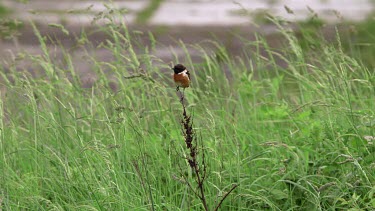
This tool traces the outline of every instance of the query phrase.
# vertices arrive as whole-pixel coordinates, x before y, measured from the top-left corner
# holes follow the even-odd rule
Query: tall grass
[[[187,109],[193,114],[193,124],[195,132],[204,145],[207,173],[205,191],[207,204],[212,208],[235,183],[239,185],[226,199],[221,206],[222,210],[322,210],[373,209],[375,205],[374,120],[375,73],[342,51],[339,33],[333,45],[322,38],[315,40],[321,48],[302,48],[296,36],[285,28],[280,27],[286,46],[280,50],[271,49],[261,34],[256,41],[244,41],[243,55],[235,58],[220,44],[213,41],[211,50],[199,45],[192,45],[200,52],[202,63],[192,63],[186,43],[179,43],[186,52],[185,65],[192,71],[193,86],[186,90]],[[27,71],[19,71],[14,64],[7,73],[2,72],[2,86],[0,134],[0,207],[4,210],[202,210],[201,202],[182,179],[195,177],[184,157],[185,145],[180,125],[180,102],[170,77],[169,65],[152,55],[153,47],[140,42],[125,25],[110,23],[103,30],[111,37],[99,46],[108,49],[114,59],[108,62],[101,61],[89,54],[85,57],[92,63],[91,68],[97,78],[89,88],[84,88],[82,79],[72,61],[74,54],[66,50],[62,61],[56,61],[43,36],[33,27],[40,43],[42,55],[26,55],[24,59],[31,62],[30,68],[37,73],[33,76]],[[278,66],[277,60],[285,61],[286,67]],[[111,89],[111,84],[116,83],[116,90]],[[91,45],[81,45],[82,50]]]

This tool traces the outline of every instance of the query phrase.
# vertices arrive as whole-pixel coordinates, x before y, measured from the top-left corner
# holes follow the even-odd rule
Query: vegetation
[[[143,24],[148,22],[150,18],[151,18],[162,3],[165,0],[151,0],[145,8],[139,12],[138,13],[136,18],[136,22]]]
[[[375,54],[375,35],[374,37],[375,31],[375,15],[372,15],[365,21],[359,24],[354,24],[351,26],[348,34],[351,35],[351,40],[344,43],[344,48],[350,55],[364,63],[368,67],[373,69],[375,66],[375,62],[371,56]]]
[[[17,32],[23,25],[22,23],[15,19],[11,19],[7,17],[12,13],[12,11],[1,4],[1,1],[0,4],[0,42],[2,38],[5,38],[6,39],[14,37],[18,35]]]
[[[153,56],[156,40],[150,35],[149,45],[142,42],[123,24],[109,24],[101,29],[111,37],[97,47],[108,49],[114,58],[108,62],[98,60],[90,53],[84,58],[91,62],[97,78],[91,87],[84,88],[82,79],[72,61],[74,53],[57,44],[57,48],[64,49],[63,61],[56,61],[46,44],[49,37],[42,36],[34,25],[34,29],[40,43],[41,55],[18,54],[16,61],[31,62],[34,76],[27,70],[19,71],[13,64],[8,71],[2,70],[2,96],[0,104],[0,208],[8,210],[202,210],[205,206],[194,192],[198,190],[195,171],[188,162],[191,150],[186,144],[186,118],[180,115],[186,110],[192,115],[188,122],[197,142],[197,162],[201,164],[204,155],[204,194],[207,207],[213,209],[224,196],[221,206],[222,210],[370,210],[375,207],[375,144],[375,72],[362,64],[361,59],[344,53],[339,33],[334,43],[327,42],[320,36],[314,45],[306,45],[291,32],[274,20],[284,38],[284,49],[272,50],[260,34],[255,42],[244,40],[242,57],[234,57],[219,43],[211,41],[211,49],[197,44],[192,46],[200,52],[202,63],[193,63],[185,44],[179,43],[186,53],[185,64],[192,72],[192,87],[184,91],[186,107],[181,108],[180,99],[171,80],[170,65]],[[77,39],[77,48],[87,49],[92,45],[83,32]],[[174,63],[180,62],[176,55]],[[278,65],[281,60],[285,66]]]
[[[10,11],[4,6],[0,3],[0,17],[2,17],[8,14],[9,14]]]

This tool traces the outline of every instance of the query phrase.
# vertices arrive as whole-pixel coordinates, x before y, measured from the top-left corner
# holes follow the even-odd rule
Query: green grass
[[[359,59],[367,66],[371,68],[375,68],[375,63],[371,56],[375,54],[375,35],[374,37],[375,29],[375,16],[373,13],[368,19],[363,22],[359,24],[354,24],[350,27],[348,31],[347,36],[350,41],[345,43],[344,48],[351,54],[348,54],[354,57],[354,58]]]
[[[137,23],[141,23],[142,24],[147,23],[147,22],[152,16],[163,2],[165,0],[150,0],[148,4],[144,9],[137,13],[136,20]]]
[[[244,41],[243,56],[233,58],[222,45],[212,41],[219,54],[215,54],[200,45],[193,46],[199,51],[203,62],[194,64],[191,60],[185,44],[179,43],[186,55],[184,63],[192,72],[192,87],[185,90],[189,113],[193,114],[193,125],[199,140],[203,141],[208,169],[208,178],[205,184],[208,205],[213,208],[219,198],[234,184],[240,184],[223,203],[222,210],[370,210],[375,207],[375,144],[369,137],[375,137],[375,73],[356,59],[345,54],[338,43],[334,44],[316,38],[319,49],[302,48],[301,43],[293,34],[281,28],[286,46],[280,51],[273,51],[260,35],[256,41]],[[202,205],[182,179],[186,175],[194,185],[194,176],[183,157],[186,151],[180,125],[181,109],[170,75],[169,66],[151,54],[153,47],[138,42],[136,36],[123,25],[108,24],[103,30],[112,37],[100,46],[109,49],[114,59],[108,62],[100,61],[91,55],[87,55],[98,78],[91,88],[83,88],[82,82],[72,61],[73,54],[66,50],[63,61],[55,62],[45,43],[45,39],[35,30],[40,42],[41,55],[25,55],[24,59],[33,63],[30,67],[38,72],[33,78],[27,71],[20,71],[11,66],[8,73],[2,72],[2,87],[0,107],[0,209],[9,210],[202,210]],[[249,46],[265,49],[267,56],[260,56],[260,50],[251,52]],[[276,65],[276,57],[288,63],[286,68]],[[116,82],[119,90],[113,91],[109,85]],[[87,43],[86,37],[83,33],[79,43]],[[144,77],[124,79],[138,74]],[[133,46],[143,47],[136,51]]]
[[[0,17],[5,17],[3,16],[9,15],[10,11],[9,9],[4,6],[0,3]]]
[[[24,24],[16,19],[14,19],[8,18],[9,15],[12,14],[13,11],[11,9],[7,8],[0,3],[0,40],[3,38],[8,39],[12,38],[18,35],[18,31],[23,25]]]

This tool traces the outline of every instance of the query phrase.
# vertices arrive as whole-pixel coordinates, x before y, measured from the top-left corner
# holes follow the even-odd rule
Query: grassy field
[[[212,41],[211,51],[197,44],[192,46],[201,53],[202,63],[192,63],[184,42],[179,45],[186,53],[185,58],[174,58],[175,64],[183,60],[192,73],[192,87],[185,90],[186,110],[191,117],[198,162],[202,173],[206,174],[203,189],[208,210],[213,210],[232,187],[238,186],[229,193],[221,205],[222,210],[375,210],[375,73],[373,67],[363,64],[360,55],[345,53],[338,33],[334,42],[327,42],[318,34],[302,37],[280,27],[285,43],[283,49],[271,49],[261,35],[256,41],[244,41],[243,55],[234,57],[218,42]],[[42,37],[35,26],[35,32],[39,39],[43,55],[22,55],[19,59],[31,61],[35,75],[11,67],[6,73],[2,70],[3,91],[0,106],[0,210],[204,210],[203,202],[194,192],[200,189],[196,183],[197,175],[187,160],[190,155],[185,143],[182,108],[178,94],[171,80],[171,67],[153,55],[155,39],[150,35],[150,45],[139,43],[135,33],[128,31],[125,25],[110,24],[102,28],[111,38],[100,45],[113,53],[113,62],[98,61],[93,55],[86,55],[98,77],[91,88],[84,88],[72,62],[74,54],[66,50],[63,61],[55,61],[46,46],[47,37]],[[91,46],[84,33],[76,39],[82,49]],[[286,63],[286,67],[279,66],[275,61],[280,59]],[[266,56],[261,55],[261,49],[265,49]],[[117,88],[114,92],[113,83]]]

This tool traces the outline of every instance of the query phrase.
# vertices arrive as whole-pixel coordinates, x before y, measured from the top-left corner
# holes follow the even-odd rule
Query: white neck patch
[[[187,73],[188,72],[185,68],[185,70],[177,74],[179,75],[188,76]]]

